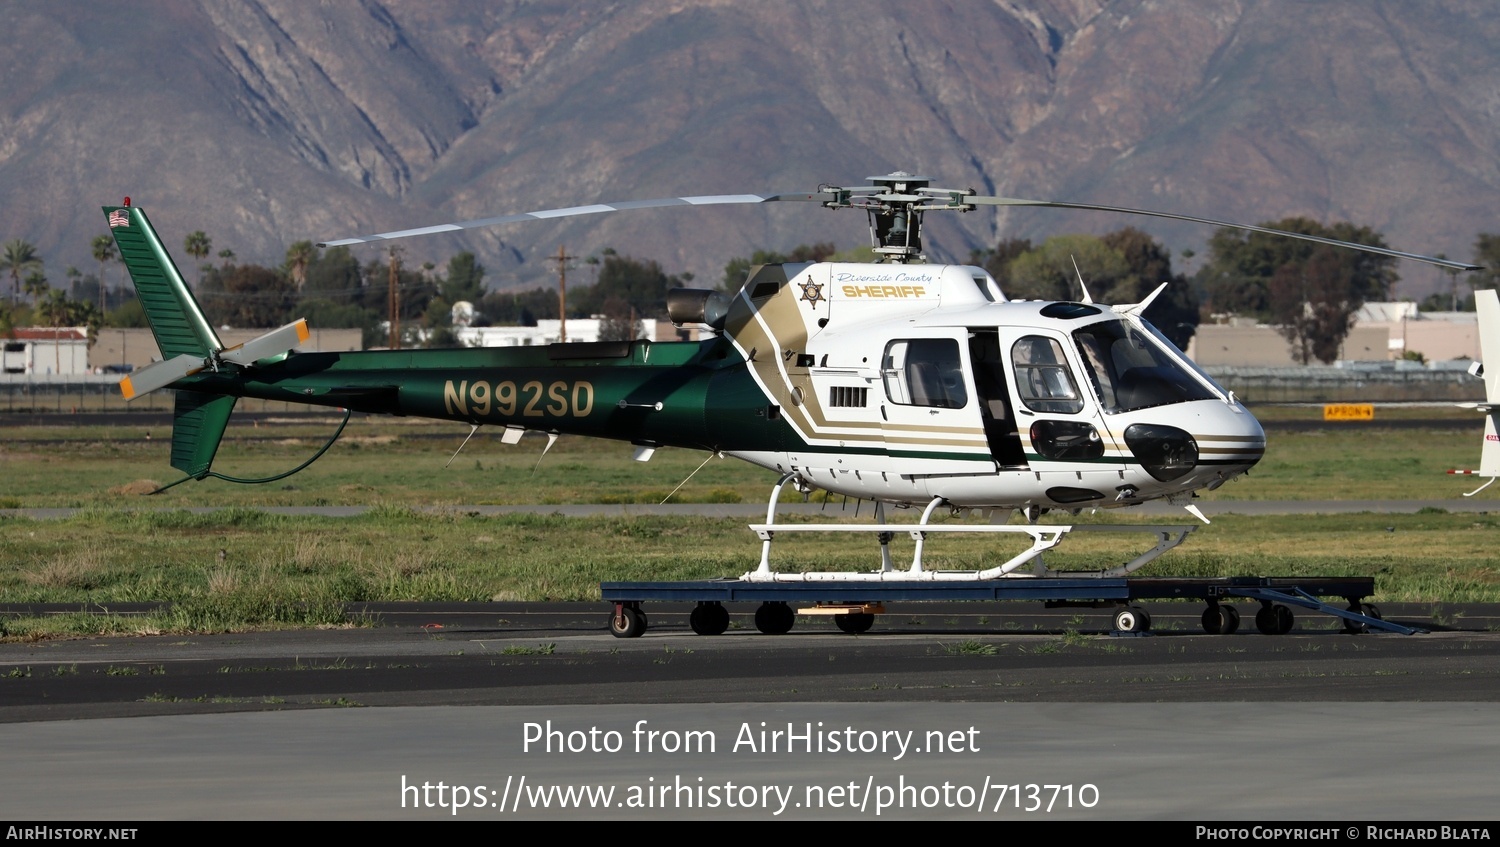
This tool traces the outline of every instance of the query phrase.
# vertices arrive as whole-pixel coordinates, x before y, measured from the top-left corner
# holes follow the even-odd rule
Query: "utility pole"
[[[562,244],[558,244],[558,255],[552,257],[552,261],[558,263],[558,342],[565,342],[567,338],[567,263],[578,257],[567,255],[567,250],[562,249]]]
[[[400,313],[399,274],[401,247],[393,245],[389,249],[390,264],[389,271],[388,323],[389,327],[389,348],[393,350],[400,349],[400,337],[399,317]]]

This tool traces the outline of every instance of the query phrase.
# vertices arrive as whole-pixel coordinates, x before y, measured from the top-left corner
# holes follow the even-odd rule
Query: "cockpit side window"
[[[950,408],[961,408],[967,405],[967,393],[958,343],[955,339],[912,339],[892,341],[887,347],[882,362],[882,374],[888,398],[895,404]]]
[[[1122,321],[1106,321],[1077,330],[1073,334],[1082,353],[1088,376],[1103,409],[1107,414],[1194,400],[1215,399],[1213,393],[1179,366],[1160,346],[1155,337],[1141,332]]]
[[[1040,336],[1026,336],[1017,341],[1012,349],[1012,363],[1014,368],[1019,396],[1026,407],[1034,412],[1076,414],[1083,410],[1083,402],[1060,343],[1053,339]]]

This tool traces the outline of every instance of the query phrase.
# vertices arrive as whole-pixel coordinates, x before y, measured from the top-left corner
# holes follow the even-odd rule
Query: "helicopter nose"
[[[1258,420],[1241,406],[1230,407],[1219,403],[1217,408],[1206,414],[1197,437],[1201,465],[1215,467],[1220,473],[1220,480],[1243,473],[1260,461],[1264,454],[1266,444],[1265,433]]]

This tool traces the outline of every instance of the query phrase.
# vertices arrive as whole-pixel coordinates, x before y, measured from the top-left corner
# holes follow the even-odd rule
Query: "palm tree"
[[[79,294],[79,284],[83,273],[75,266],[68,266],[63,273],[68,282],[67,289],[73,295]]]
[[[92,255],[100,264],[99,282],[101,306],[101,313],[103,310],[104,296],[106,289],[105,270],[108,262],[114,258],[116,254],[113,236],[105,234],[94,238],[91,243]]]
[[[66,292],[59,289],[51,289],[46,292],[45,298],[38,305],[38,312],[48,326],[60,328],[68,325],[71,314],[71,304]]]
[[[103,326],[103,314],[91,303],[71,299],[68,303],[68,314],[66,322],[67,326],[81,326],[86,328],[88,348],[92,348],[97,341],[99,329]]]
[[[13,307],[17,302],[21,289],[21,275],[23,271],[42,268],[42,260],[37,253],[35,246],[21,239],[16,239],[5,243],[3,253],[0,257],[0,269],[8,272],[12,279],[13,287],[11,299]]]
[[[211,254],[211,240],[202,230],[189,233],[185,238],[184,247],[185,251],[196,259],[200,267],[199,279],[200,286],[202,279],[202,260]]]
[[[71,314],[70,303],[66,292],[59,289],[53,289],[46,292],[45,298],[38,302],[37,312],[49,327],[61,328],[69,325]],[[54,334],[53,341],[55,356],[54,374],[61,373],[60,360],[61,339],[60,334]]]
[[[297,241],[288,248],[286,256],[288,268],[299,292],[305,282],[306,270],[309,264],[317,258],[317,251],[312,241]]]
[[[23,287],[27,295],[31,297],[34,303],[40,303],[41,299],[50,290],[50,286],[44,274],[38,270],[34,270],[25,279]]]

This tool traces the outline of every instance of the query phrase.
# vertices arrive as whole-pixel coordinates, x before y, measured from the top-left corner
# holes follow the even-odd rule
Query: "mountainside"
[[[0,13],[10,48],[0,55],[0,239],[25,238],[40,247],[55,283],[66,265],[94,268],[87,242],[105,229],[97,207],[126,195],[148,210],[174,250],[196,228],[248,261],[279,262],[286,244],[518,211],[672,195],[806,190],[900,169],[989,193],[1136,206],[1248,222],[1300,215],[1372,225],[1396,248],[1469,258],[1476,232],[1497,229],[1491,199],[1500,183],[1500,25],[1482,0],[1421,3],[1275,0],[1042,0],[986,3],[802,2],[531,2],[207,0],[156,4],[8,4]],[[715,281],[729,257],[824,239],[849,247],[867,240],[862,216],[791,205],[598,215],[405,242],[408,261],[441,260],[457,249],[475,249],[498,285],[545,280],[559,243],[579,257],[610,247]],[[960,259],[1001,237],[1108,231],[1132,222],[1180,248],[1202,251],[1209,229],[1157,220],[1015,209],[929,219],[929,255]],[[1407,263],[1402,295],[1433,289],[1437,273]],[[363,260],[384,255],[373,245],[356,252]]]

